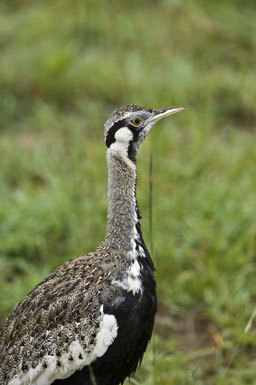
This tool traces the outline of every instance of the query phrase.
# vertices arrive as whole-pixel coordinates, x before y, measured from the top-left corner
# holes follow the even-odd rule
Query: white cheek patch
[[[133,138],[133,134],[130,129],[126,127],[121,127],[115,134],[115,136],[116,142],[120,142],[129,143]]]
[[[113,153],[117,153],[128,159],[128,154],[129,142],[134,139],[133,138],[133,133],[126,127],[121,127],[115,134],[115,142],[110,145],[110,151]]]

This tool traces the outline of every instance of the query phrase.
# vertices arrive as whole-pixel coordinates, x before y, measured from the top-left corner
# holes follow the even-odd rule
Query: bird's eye
[[[139,116],[137,117],[135,117],[135,118],[131,120],[131,123],[135,126],[139,126],[141,124],[142,120],[143,119]]]

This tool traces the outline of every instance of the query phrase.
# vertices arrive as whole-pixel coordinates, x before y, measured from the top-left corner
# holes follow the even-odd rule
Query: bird
[[[139,147],[146,137],[153,125],[161,119],[184,109],[183,107],[171,107],[159,109],[145,108],[135,104],[130,104],[113,111],[105,123],[104,137],[107,148],[108,182],[108,211],[106,236],[95,252],[91,252],[65,262],[34,288],[25,298],[20,301],[6,319],[0,331],[0,385],[118,385],[134,374],[141,361],[152,334],[157,306],[156,285],[154,275],[154,266],[149,252],[143,239],[140,223],[141,216],[138,207],[136,196],[136,158]]]

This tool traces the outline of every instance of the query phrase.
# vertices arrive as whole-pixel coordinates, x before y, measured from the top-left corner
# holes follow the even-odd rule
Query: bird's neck
[[[138,232],[139,226],[139,216],[136,201],[136,167],[135,162],[131,161],[127,156],[112,149],[108,149],[107,153],[108,171],[108,198],[109,202],[107,231],[106,236],[105,243],[109,245],[114,249],[120,249],[127,253],[134,251],[136,239],[137,239],[141,236]]]

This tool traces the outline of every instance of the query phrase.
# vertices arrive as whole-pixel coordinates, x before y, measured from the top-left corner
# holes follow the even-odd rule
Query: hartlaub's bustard
[[[136,201],[136,156],[138,148],[155,122],[164,117],[182,110],[181,106],[157,110],[149,109],[136,105],[128,105],[113,112],[105,124],[105,140],[107,147],[109,208],[106,238],[94,252],[79,257],[65,263],[39,284],[16,306],[3,325],[0,336],[0,385],[11,385],[118,385],[134,372],[144,353],[151,336],[156,312],[156,296],[153,263],[143,239],[139,222],[140,217]]]

